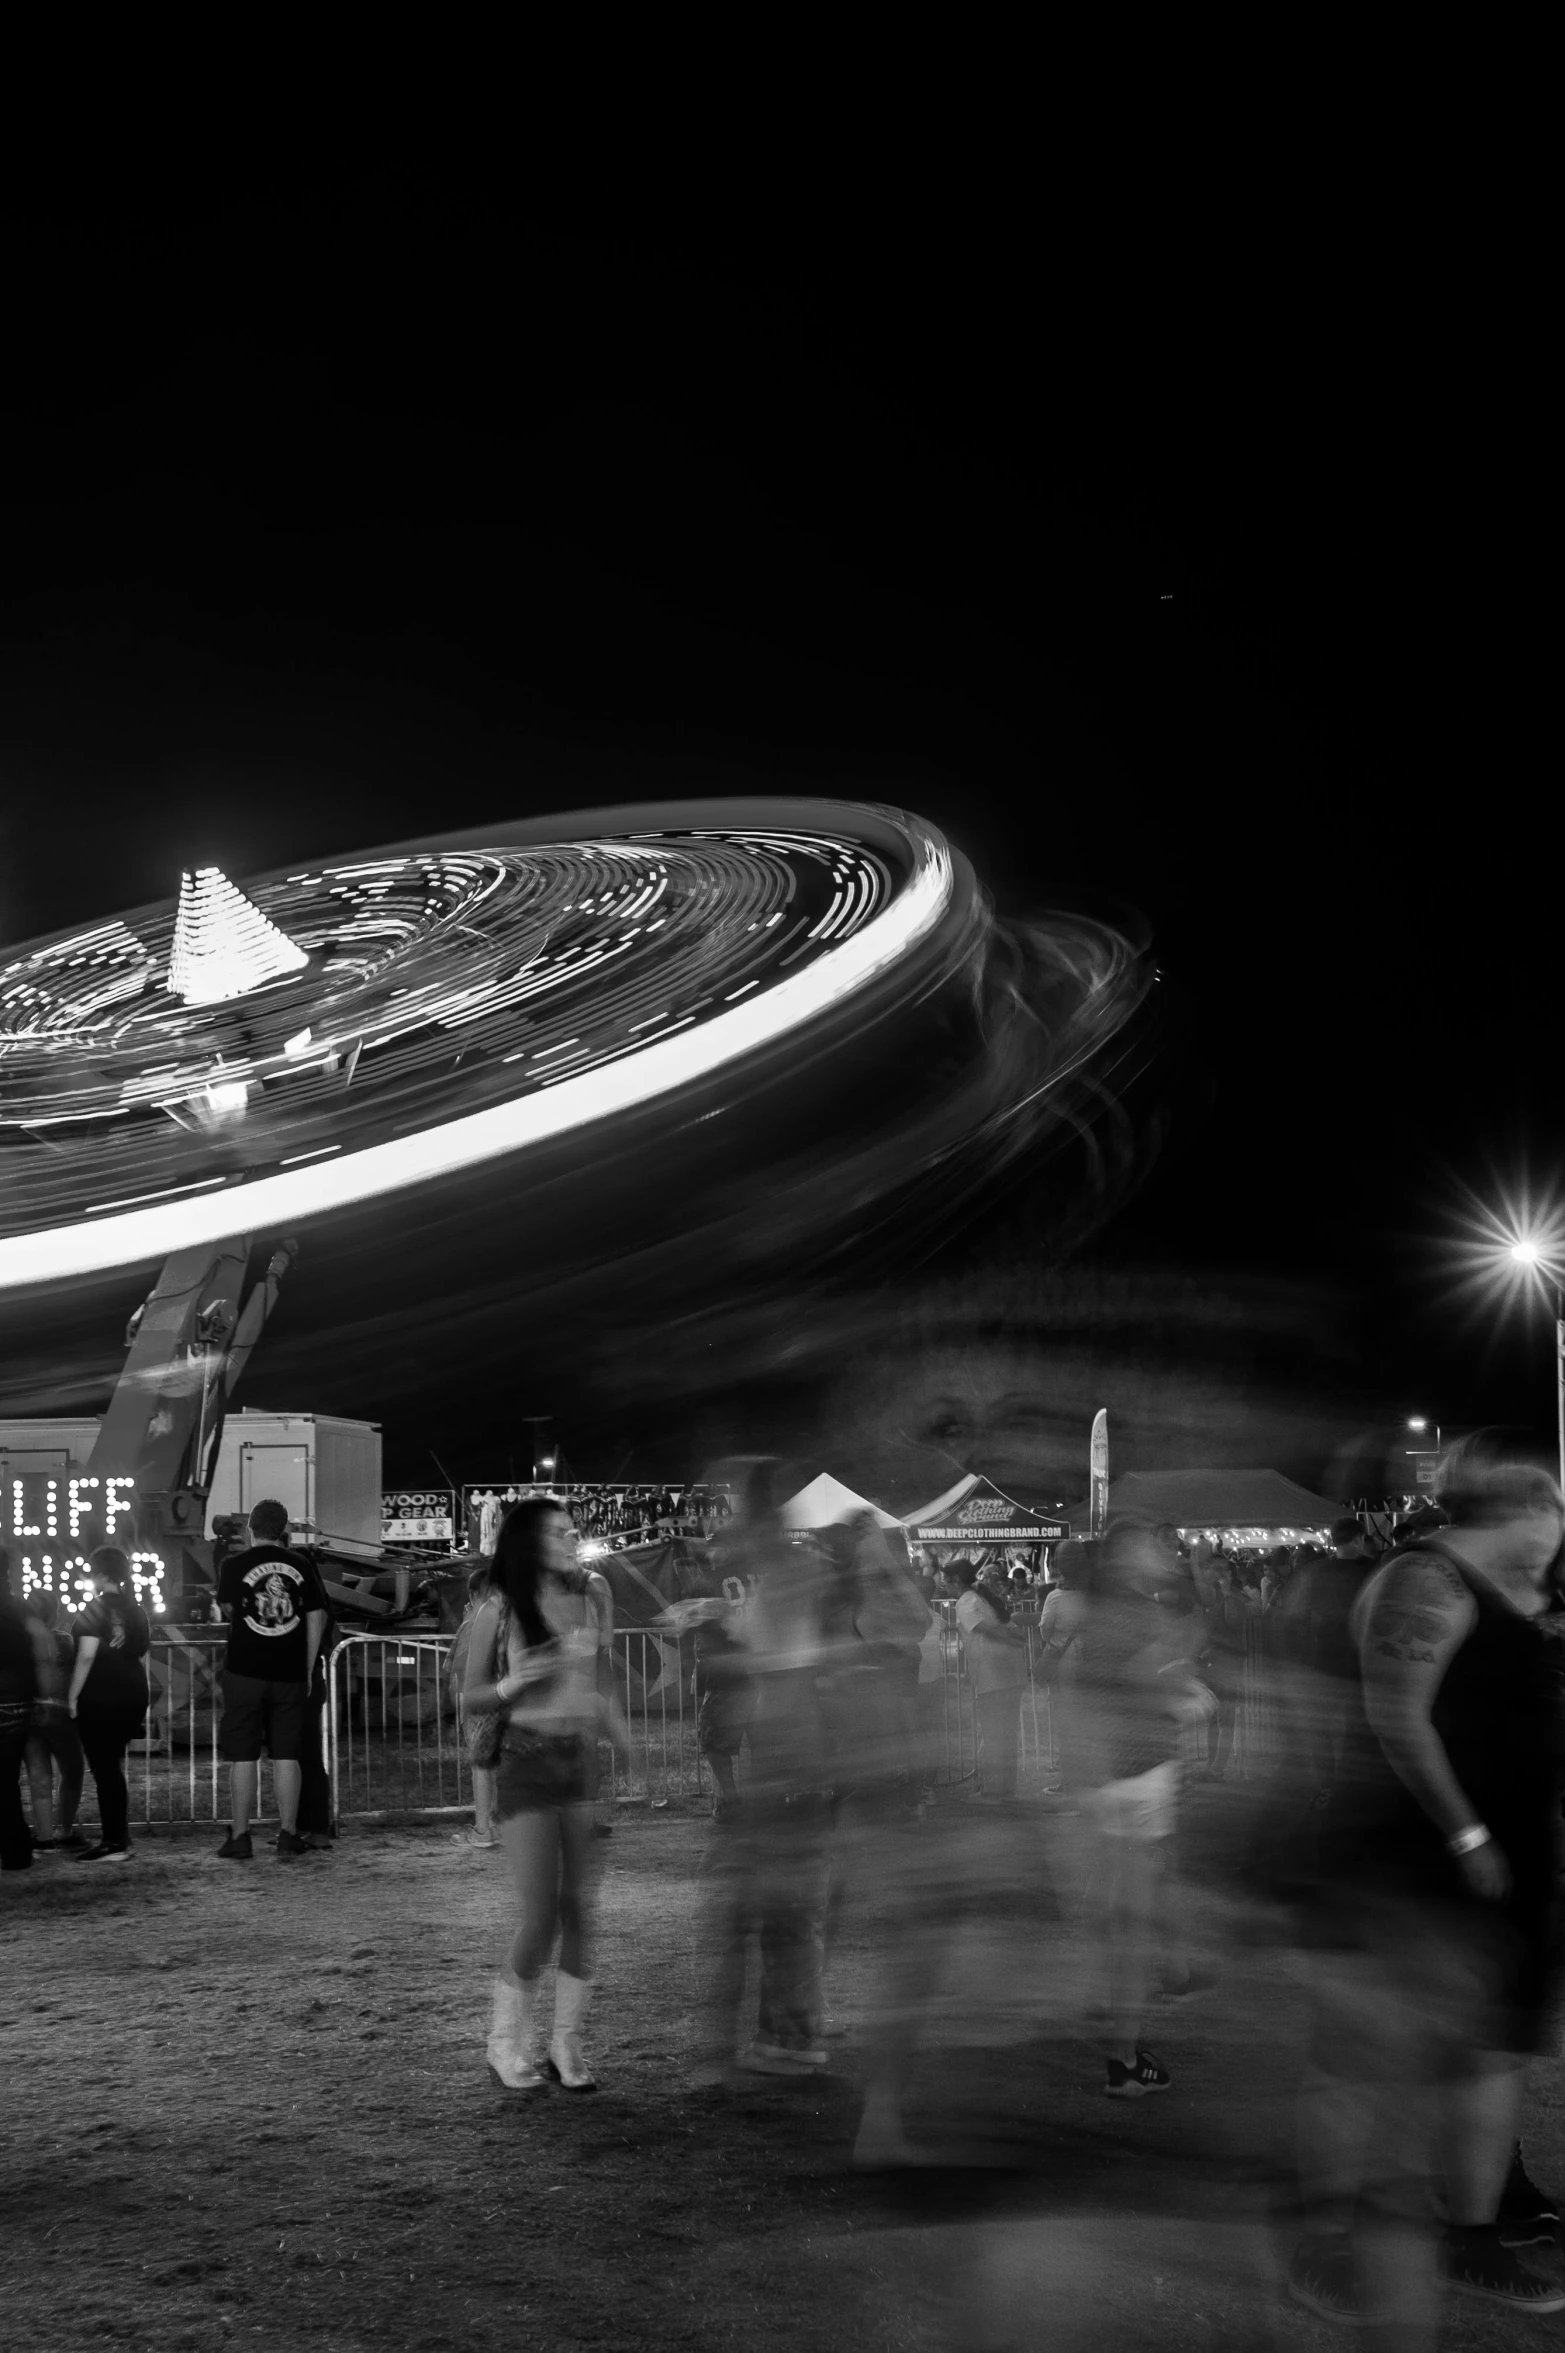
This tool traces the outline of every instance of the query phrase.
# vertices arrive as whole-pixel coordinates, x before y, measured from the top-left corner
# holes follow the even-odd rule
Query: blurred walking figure
[[[1008,1621],[1003,1604],[977,1583],[973,1566],[960,1558],[942,1567],[942,1591],[955,1602],[954,1617],[963,1637],[968,1670],[974,1687],[978,1728],[978,1756],[981,1794],[990,1799],[1006,1801],[1015,1797],[1020,1743],[1020,1707],[1027,1684],[1026,1634]]]
[[[490,1592],[490,1570],[487,1562],[472,1570],[467,1581],[467,1598],[462,1620],[454,1642],[448,1672],[450,1693],[457,1712],[459,1731],[468,1753],[474,1798],[474,1825],[453,1835],[455,1842],[469,1848],[492,1850],[500,1847],[493,1820],[496,1765],[479,1761],[473,1752],[473,1719],[468,1717],[465,1705],[465,1686],[474,1623]]]
[[[464,1693],[467,1718],[499,1717],[493,1819],[515,1880],[520,1919],[494,1990],[487,2056],[494,2079],[507,2090],[534,2091],[546,2081],[537,2064],[538,1980],[559,1939],[553,2023],[545,2063],[547,2077],[573,2093],[597,2088],[580,2042],[591,1999],[594,1866],[592,1757],[604,1718],[619,1746],[629,1748],[622,1723],[601,1701],[597,1685],[598,1611],[588,1580],[578,1563],[576,1530],[563,1506],[546,1498],[527,1498],[513,1506],[500,1526],[487,1596],[473,1620]]]
[[[35,1623],[35,1647],[38,1657],[38,1690],[26,1744],[26,1765],[32,1808],[34,1847],[44,1849],[83,1846],[88,1842],[74,1828],[83,1785],[85,1763],[79,1735],[66,1703],[75,1653],[72,1637],[59,1626],[57,1596],[43,1591],[30,1597],[28,1613]],[[59,1773],[58,1801],[55,1788],[56,1767]]]
[[[11,1589],[8,1556],[0,1550],[0,1872],[18,1872],[32,1867],[33,1839],[21,1806],[19,1776],[39,1685],[37,1649],[38,1629]]]
[[[76,1653],[67,1696],[68,1714],[74,1718],[97,1794],[101,1830],[100,1843],[82,1850],[77,1859],[84,1862],[120,1862],[130,1859],[128,1790],[123,1769],[124,1753],[144,1722],[150,1696],[144,1659],[150,1647],[150,1623],[135,1598],[132,1564],[120,1547],[102,1546],[92,1553],[88,1567],[92,1598],[75,1623]]]
[[[1040,1680],[1048,1691],[1053,1739],[1063,1785],[1074,1786],[1071,1716],[1073,1696],[1085,1656],[1081,1639],[1088,1609],[1088,1588],[1096,1548],[1093,1539],[1069,1539],[1058,1546],[1052,1562],[1054,1581],[1044,1601],[1039,1621],[1041,1656]]]
[[[1217,1703],[1209,1728],[1206,1770],[1211,1779],[1224,1779],[1233,1758],[1243,1691],[1247,1628],[1256,1607],[1231,1558],[1220,1552],[1207,1556],[1207,1547],[1197,1544],[1191,1559],[1193,1581],[1205,1622],[1207,1638],[1203,1654],[1204,1677]]]
[[[1095,1843],[1088,1907],[1099,1939],[1107,2013],[1107,2094],[1135,2098],[1169,2089],[1170,2074],[1140,2040],[1157,1960],[1159,1908],[1178,1820],[1179,1772],[1176,1751],[1183,1724],[1209,1718],[1215,1702],[1191,1669],[1187,1623],[1159,1606],[1157,1596],[1170,1582],[1169,1560],[1150,1529],[1112,1525],[1098,1548],[1082,1633],[1083,1661],[1075,1692],[1072,1745],[1079,1763],[1083,1817]]]
[[[1321,1836],[1322,1884],[1313,1920],[1315,2033],[1299,2118],[1301,2184],[1312,2231],[1295,2256],[1289,2287],[1298,2300],[1337,2319],[1374,2321],[1400,2349],[1433,2346],[1438,2316],[1428,2152],[1437,2149],[1447,2215],[1437,2271],[1454,2289],[1512,2310],[1565,2310],[1565,2294],[1513,2251],[1553,2210],[1518,2165],[1519,2118],[1528,2056],[1555,2049],[1548,2022],[1559,1988],[1560,1701],[1565,1612],[1559,1581],[1565,1502],[1550,1475],[1477,1440],[1446,1457],[1439,1492],[1451,1526],[1423,1536],[1375,1570],[1353,1610],[1362,1691]]]

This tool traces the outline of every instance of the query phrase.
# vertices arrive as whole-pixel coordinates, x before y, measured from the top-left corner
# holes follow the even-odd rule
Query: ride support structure
[[[168,1256],[154,1288],[127,1327],[127,1359],[102,1421],[87,1469],[104,1490],[109,1479],[134,1481],[133,1519],[138,1549],[162,1557],[165,1588],[213,1582],[212,1546],[205,1536],[206,1509],[228,1400],[275,1305],[282,1281],[298,1253],[295,1241],[284,1239],[271,1248],[264,1271],[251,1281],[252,1238],[242,1235],[177,1251]]]

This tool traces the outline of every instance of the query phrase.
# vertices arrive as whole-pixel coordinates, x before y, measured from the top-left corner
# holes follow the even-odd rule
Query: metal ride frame
[[[329,1659],[322,1756],[331,1782],[334,1818],[365,1821],[433,1817],[470,1810],[473,1783],[446,1685],[452,1637],[430,1633],[354,1632],[343,1637]],[[217,1677],[227,1641],[224,1631],[189,1631],[171,1626],[157,1631],[147,1660],[153,1691],[146,1736],[133,1743],[127,1761],[132,1821],[149,1829],[221,1822],[227,1818],[226,1762],[220,1753]],[[710,1795],[710,1777],[700,1753],[688,1661],[671,1662],[672,1645],[652,1631],[624,1630],[613,1636],[613,1675],[632,1737],[628,1764],[602,1748],[601,1798],[660,1809],[672,1800],[701,1801]],[[974,1788],[980,1773],[976,1709],[960,1636],[952,1629],[942,1643],[939,1787]],[[1276,1725],[1259,1623],[1249,1631],[1232,1769],[1243,1779],[1263,1769],[1274,1752]],[[1049,1776],[1060,1764],[1049,1692],[1042,1684],[1036,1626],[1026,1622],[1028,1681],[1019,1694],[1022,1769]],[[1205,1727],[1186,1737],[1187,1762],[1205,1761]]]

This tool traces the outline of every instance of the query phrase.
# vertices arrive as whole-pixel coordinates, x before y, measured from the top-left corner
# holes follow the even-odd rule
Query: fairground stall
[[[1120,1513],[1157,1525],[1174,1527],[1184,1540],[1203,1536],[1234,1551],[1263,1550],[1284,1545],[1328,1541],[1331,1526],[1342,1514],[1343,1506],[1311,1491],[1273,1469],[1214,1469],[1127,1474],[1111,1484],[1107,1498],[1110,1517]]]
[[[968,1474],[948,1491],[902,1521],[910,1545],[927,1554],[935,1566],[942,1556],[959,1553],[982,1559],[986,1553],[997,1552],[1008,1556],[1007,1565],[1021,1564],[1036,1574],[1045,1568],[1053,1547],[1071,1534],[1065,1517],[1045,1517],[1016,1502],[979,1474]]]

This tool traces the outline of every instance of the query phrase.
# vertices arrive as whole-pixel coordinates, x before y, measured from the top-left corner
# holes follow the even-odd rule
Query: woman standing
[[[503,1727],[494,1788],[493,1819],[515,1880],[521,1920],[495,1988],[487,2055],[492,2075],[507,2090],[530,2091],[544,2083],[535,2058],[537,1984],[559,1932],[559,1965],[546,2073],[567,2090],[584,2094],[597,2088],[579,2041],[590,2001],[593,1754],[603,1711],[597,1688],[598,1612],[576,1558],[576,1532],[563,1506],[545,1498],[527,1498],[513,1507],[500,1528],[490,1575],[491,1593],[473,1620],[464,1693],[465,1716],[501,1715]]]
[[[77,1650],[67,1700],[97,1792],[101,1829],[100,1842],[77,1855],[81,1862],[121,1862],[129,1859],[128,1792],[123,1769],[124,1752],[144,1721],[150,1696],[144,1659],[150,1646],[150,1624],[135,1598],[131,1562],[118,1546],[102,1546],[92,1553],[89,1565],[92,1599],[76,1623]]]

